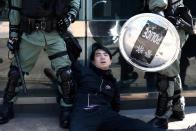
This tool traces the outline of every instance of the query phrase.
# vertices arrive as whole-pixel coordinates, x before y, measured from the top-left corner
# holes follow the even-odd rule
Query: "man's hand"
[[[16,50],[19,50],[19,45],[18,38],[16,37],[12,37],[8,39],[7,45],[8,49],[12,52]]]
[[[67,29],[74,20],[74,19],[73,15],[69,14],[63,17],[58,20],[57,25],[59,31],[67,31]]]

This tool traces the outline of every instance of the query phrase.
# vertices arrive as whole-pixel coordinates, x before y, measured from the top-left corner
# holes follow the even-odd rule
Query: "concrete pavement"
[[[186,129],[186,128],[195,124],[196,124],[196,106],[189,106],[191,107],[186,107],[186,115],[184,120],[183,121],[179,121],[171,122],[169,124],[169,129]],[[121,114],[125,115],[129,117],[137,118],[147,122],[153,118],[154,116],[155,109],[153,108],[154,109],[149,109],[133,110],[123,110],[122,109]]]

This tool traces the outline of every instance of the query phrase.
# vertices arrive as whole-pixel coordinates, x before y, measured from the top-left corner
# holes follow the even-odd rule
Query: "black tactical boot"
[[[9,100],[13,98],[15,94],[11,92],[5,92],[4,99],[4,101],[1,107],[0,108],[0,124],[4,124],[8,122],[10,119],[14,118],[14,117],[13,102],[9,102]]]
[[[69,127],[70,117],[70,108],[68,107],[60,107],[61,109],[60,110],[59,121],[60,127],[65,129]]]
[[[173,78],[172,76],[171,78],[164,75],[158,74],[157,75],[157,88],[159,92],[158,101],[157,100],[156,114],[155,112],[156,116],[156,117],[149,122],[152,126],[160,128],[167,129],[168,127],[168,119],[166,114],[167,114],[171,107],[172,103],[172,98],[170,93],[169,95],[168,88],[172,88],[170,87],[169,86],[169,82],[174,79]]]
[[[168,99],[167,95],[162,94],[161,96],[159,93],[157,107],[156,112],[156,116],[161,116],[159,117],[157,117],[153,118],[150,122],[149,120],[149,124],[150,124],[154,127],[158,128],[167,129],[168,127],[168,119],[166,118],[162,118],[160,117],[162,116],[169,110],[168,103]]]
[[[10,119],[14,118],[13,103],[9,102],[11,103],[4,103],[0,108],[0,124],[4,124],[8,122]]]
[[[163,95],[159,94],[158,99],[157,107],[156,112],[156,116],[162,116],[167,112],[169,108],[168,107],[168,99],[166,94],[166,96],[162,94]],[[153,125],[152,126],[157,128],[168,129],[168,120],[169,119],[165,118],[156,117],[154,118],[150,121],[149,120],[149,124]]]
[[[153,125],[152,126],[157,128],[168,129],[168,120],[165,118],[160,118],[157,117],[153,118],[150,122],[149,120],[149,124]]]

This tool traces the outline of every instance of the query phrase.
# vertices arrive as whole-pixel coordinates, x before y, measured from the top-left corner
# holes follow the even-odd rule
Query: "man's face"
[[[110,65],[111,65],[112,62],[110,58],[109,54],[104,51],[100,49],[99,49],[95,51],[95,56],[94,57],[93,64],[98,68],[104,70],[108,70]]]

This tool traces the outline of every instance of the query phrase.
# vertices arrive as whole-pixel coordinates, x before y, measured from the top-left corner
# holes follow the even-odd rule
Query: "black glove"
[[[18,51],[19,49],[19,39],[16,37],[11,37],[8,39],[7,46],[11,52]]]
[[[168,16],[167,19],[175,26],[177,26],[177,23],[178,19],[176,17],[172,16]]]
[[[64,15],[66,16],[60,18],[57,22],[57,27],[60,32],[68,31],[67,30],[67,29],[74,20],[75,20],[73,15],[69,14],[68,15]]]
[[[193,31],[193,29],[192,25],[183,20],[182,18],[178,17],[168,16],[167,19],[178,29],[182,29],[188,33],[191,34],[195,33]]]
[[[61,35],[61,36],[64,40],[66,44],[67,52],[69,57],[72,62],[76,61],[80,56],[80,55],[82,51],[82,49],[78,41],[71,33],[71,32],[68,31],[62,34]]]

